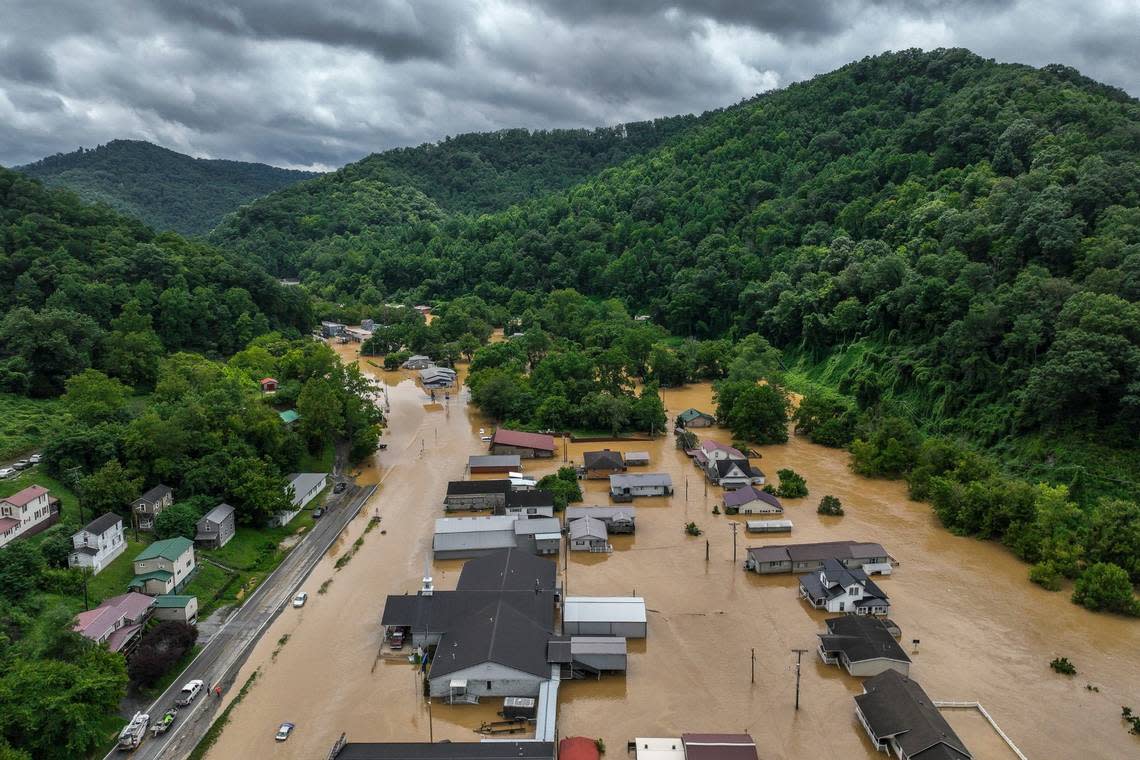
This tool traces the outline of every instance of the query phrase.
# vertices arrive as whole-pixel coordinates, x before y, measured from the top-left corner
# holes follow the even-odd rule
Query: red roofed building
[[[559,760],[599,760],[600,756],[595,739],[579,736],[565,738],[560,741],[558,755]]]
[[[95,608],[78,614],[73,630],[97,643],[105,643],[111,652],[122,652],[133,647],[153,609],[156,601],[153,597],[134,592],[124,594],[106,599],[102,604]]]
[[[260,380],[260,386],[263,393],[275,392],[278,388],[278,383],[277,379],[271,377],[267,377]]]
[[[546,458],[553,457],[555,450],[555,439],[550,435],[500,429],[496,430],[492,440],[491,448],[492,454],[516,454],[523,458]]]
[[[755,742],[749,734],[702,734],[688,733],[681,736],[684,745],[686,760],[758,760]]]
[[[59,520],[59,500],[51,497],[47,489],[38,485],[32,485],[14,494],[0,499],[0,548],[18,538],[33,535],[40,532]]]

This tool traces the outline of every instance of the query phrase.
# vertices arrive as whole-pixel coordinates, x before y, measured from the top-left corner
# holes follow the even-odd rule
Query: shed
[[[564,633],[573,636],[621,636],[627,638],[645,638],[647,634],[647,619],[644,599],[640,597],[567,597],[564,601],[562,615]]]
[[[198,604],[196,596],[190,595],[165,594],[155,597],[154,617],[161,620],[170,620],[192,624],[196,623],[198,612]]]
[[[794,526],[792,520],[750,520],[746,522],[746,530],[750,533],[782,533],[791,532]]]
[[[685,760],[685,753],[684,746],[680,738],[644,737],[638,737],[631,742],[635,751],[635,760]]]
[[[470,473],[507,473],[521,469],[521,460],[519,455],[515,454],[508,455],[479,455],[469,456],[468,466]]]
[[[275,392],[278,388],[278,382],[275,378],[267,377],[260,380],[260,388],[263,393],[268,393]]]
[[[588,516],[570,522],[568,527],[569,545],[570,550],[577,551],[586,551],[596,553],[606,553],[612,551],[612,546],[607,543],[607,528],[605,523],[598,519]]]
[[[686,733],[681,736],[685,748],[686,760],[758,760],[755,742],[749,734],[708,734]]]
[[[638,451],[636,452],[627,452],[624,456],[625,463],[627,467],[640,466],[648,466],[650,459],[649,451]]]
[[[570,641],[571,670],[576,674],[583,671],[595,675],[612,672],[625,672],[627,668],[628,649],[626,639],[618,636],[571,636]]]

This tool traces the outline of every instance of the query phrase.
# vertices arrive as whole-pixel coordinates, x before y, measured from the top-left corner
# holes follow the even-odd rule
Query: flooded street
[[[1030,758],[1125,758],[1140,755],[1140,745],[1119,720],[1120,705],[1140,706],[1140,623],[1088,612],[1028,582],[1027,567],[997,545],[953,536],[939,527],[930,507],[907,500],[905,483],[858,478],[847,468],[847,454],[794,438],[785,446],[762,447],[756,464],[774,481],[776,469],[791,467],[806,478],[811,496],[783,502],[794,533],[752,538],[740,526],[734,563],[732,518],[710,513],[723,491],[709,485],[669,437],[655,440],[568,445],[565,458],[581,463],[582,452],[604,447],[650,453],[648,472],[670,472],[676,491],[671,499],[636,499],[637,534],[610,538],[616,550],[608,556],[578,552],[559,560],[570,594],[644,596],[649,610],[649,638],[631,642],[628,676],[562,683],[558,734],[601,737],[615,757],[634,736],[675,736],[684,731],[749,731],[763,759],[878,758],[854,717],[852,695],[861,692],[860,681],[820,662],[814,650],[826,614],[812,610],[799,600],[793,575],[760,577],[741,569],[749,545],[843,539],[880,542],[902,564],[879,585],[889,594],[906,651],[920,638],[911,672],[934,700],[979,701]],[[362,360],[361,368],[387,384],[390,402],[388,447],[359,478],[382,486],[304,586],[311,596],[305,609],[286,609],[265,634],[236,681],[259,669],[260,675],[208,756],[217,759],[271,754],[283,758],[322,758],[342,730],[354,741],[479,740],[473,729],[499,709],[494,700],[477,706],[433,706],[430,725],[416,670],[404,660],[377,659],[384,596],[418,589],[448,480],[463,478],[467,455],[483,451],[477,432],[486,424],[461,394],[434,406],[407,373],[385,372]],[[975,712],[954,711],[947,716],[979,760],[1011,757]],[[690,406],[712,411],[708,385],[663,392],[669,417]],[[454,588],[461,562],[435,563],[435,587]],[[607,481],[582,481],[586,504],[609,504]],[[846,517],[819,517],[814,508],[825,493],[841,498]],[[1056,656],[1068,656],[1080,671],[1072,679],[1052,673],[1047,663]],[[538,476],[563,465],[561,450],[555,460],[525,460],[525,473]],[[800,710],[795,712],[795,648],[804,648]],[[272,735],[282,720],[298,724],[288,743],[276,744]],[[363,545],[340,571],[333,564],[363,535]],[[706,532],[701,538],[684,535],[682,526],[692,519]],[[363,534],[374,511],[382,515],[381,527]],[[354,358],[357,345],[335,346],[344,359]],[[728,430],[696,431],[727,442]],[[755,649],[755,684],[750,681]]]

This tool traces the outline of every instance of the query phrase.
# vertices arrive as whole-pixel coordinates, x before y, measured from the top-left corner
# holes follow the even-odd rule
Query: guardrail
[[[1021,760],[1029,760],[1026,756],[1000,727],[984,707],[979,702],[961,701],[947,701],[933,700],[933,704],[937,707],[942,708],[967,709],[977,709],[999,736],[1007,745],[1014,754]]]

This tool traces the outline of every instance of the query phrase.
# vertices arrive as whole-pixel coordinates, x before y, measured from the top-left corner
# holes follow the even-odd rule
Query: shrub
[[[1077,671],[1075,667],[1067,657],[1059,657],[1054,659],[1050,662],[1050,666],[1055,672],[1071,676],[1076,674]]]
[[[163,621],[143,634],[138,646],[128,664],[128,674],[132,683],[137,687],[149,687],[156,683],[193,647],[198,635],[196,627],[177,621]]]
[[[776,491],[776,495],[782,498],[799,498],[806,497],[809,493],[805,478],[790,469],[782,469],[777,472],[780,484]]]
[[[544,476],[537,484],[538,489],[552,492],[555,510],[560,512],[566,507],[568,503],[581,501],[583,497],[576,470],[572,467],[561,467],[557,473]]]
[[[703,532],[696,523],[691,521],[684,526],[684,530],[687,535],[692,536],[699,536],[703,534]]]
[[[1102,610],[1135,616],[1140,614],[1140,605],[1135,598],[1132,586],[1126,571],[1113,563],[1097,563],[1088,568],[1075,584],[1072,600],[1092,610]]]
[[[838,498],[831,495],[825,495],[821,500],[817,509],[817,513],[823,515],[838,516],[842,516],[844,512],[841,502]]]
[[[1030,580],[1048,590],[1053,591],[1058,591],[1061,587],[1061,575],[1054,562],[1050,560],[1037,563],[1030,568],[1029,575]]]

